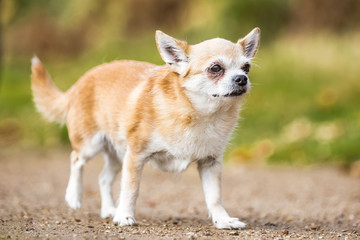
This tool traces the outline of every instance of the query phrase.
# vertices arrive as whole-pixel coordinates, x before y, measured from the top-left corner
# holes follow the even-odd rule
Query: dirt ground
[[[230,214],[249,224],[244,230],[219,230],[213,227],[207,216],[207,212],[199,178],[195,168],[191,167],[185,172],[181,174],[162,173],[148,165],[144,170],[136,214],[138,227],[119,227],[114,225],[110,219],[101,219],[99,215],[100,211],[100,199],[97,179],[103,163],[99,158],[89,163],[85,168],[83,204],[81,209],[75,211],[68,208],[63,198],[69,174],[68,152],[64,151],[45,152],[0,153],[0,239],[158,239],[360,239],[360,178],[352,177],[336,167],[321,167],[296,169],[292,168],[264,167],[229,165],[224,166],[223,189],[223,203]],[[118,197],[119,187],[118,181],[114,187],[114,195]]]

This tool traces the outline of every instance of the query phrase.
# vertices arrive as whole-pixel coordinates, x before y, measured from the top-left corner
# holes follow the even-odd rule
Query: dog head
[[[160,31],[156,31],[156,40],[159,52],[162,58],[171,68],[175,72],[179,74],[181,80],[181,84],[187,91],[197,95],[201,95],[213,98],[228,98],[241,96],[249,90],[250,86],[248,75],[251,66],[251,62],[257,51],[259,45],[260,33],[260,29],[255,27],[248,35],[234,43],[224,39],[218,38],[207,40],[195,45],[190,45],[185,42],[173,38]]]

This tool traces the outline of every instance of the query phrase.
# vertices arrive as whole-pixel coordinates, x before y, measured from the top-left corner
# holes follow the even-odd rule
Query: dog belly
[[[155,167],[156,168],[166,172],[181,172],[185,170],[189,165],[192,162],[191,159],[177,158],[168,152],[166,151],[161,151],[159,152],[153,153],[149,158],[149,163]]]

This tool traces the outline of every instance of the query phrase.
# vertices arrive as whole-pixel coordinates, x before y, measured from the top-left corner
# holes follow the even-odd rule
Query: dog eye
[[[250,68],[250,64],[247,63],[244,65],[243,66],[241,69],[247,74],[249,73]]]
[[[212,66],[211,65],[210,70],[211,72],[216,73],[220,72],[220,71],[224,69],[218,64],[216,64]]]

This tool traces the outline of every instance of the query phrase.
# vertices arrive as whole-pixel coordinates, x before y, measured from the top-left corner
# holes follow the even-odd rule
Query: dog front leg
[[[142,170],[144,165],[143,161],[140,157],[133,153],[128,149],[124,159],[122,174],[121,185],[121,189],[118,207],[117,207],[113,221],[121,226],[132,225],[136,225],[135,214],[136,201],[138,196],[140,179]]]
[[[201,179],[207,207],[212,218],[213,223],[216,228],[223,229],[232,229],[245,228],[246,224],[242,222],[237,218],[231,218],[226,211],[222,205],[221,198],[221,184],[222,166],[221,162],[214,159],[214,158],[203,160],[198,162],[198,168]]]

